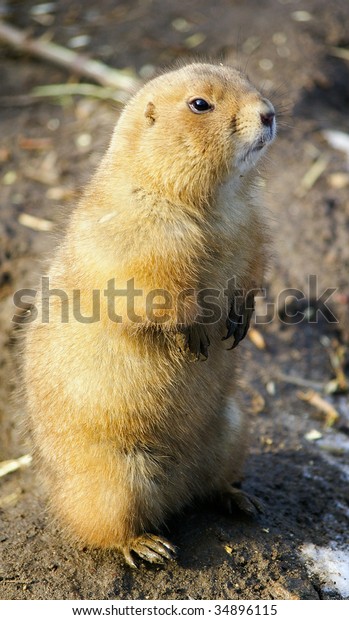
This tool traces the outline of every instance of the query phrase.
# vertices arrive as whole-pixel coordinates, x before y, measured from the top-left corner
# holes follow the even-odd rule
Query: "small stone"
[[[185,42],[186,47],[190,49],[194,48],[198,46],[206,40],[206,36],[202,33],[195,33],[186,39]]]
[[[13,195],[11,199],[12,204],[19,205],[21,205],[24,201],[24,197],[21,193],[17,193]]]
[[[328,174],[328,179],[327,179],[330,186],[335,189],[342,189],[349,186],[349,174],[347,173],[343,173],[337,172],[339,173],[333,173],[329,175]]]
[[[290,49],[286,46],[281,46],[276,48],[278,49],[276,50],[279,57],[284,58],[285,58],[289,57],[291,53]]]
[[[2,179],[2,183],[5,185],[12,185],[17,179],[17,174],[15,171],[11,170],[6,173],[5,174]]]
[[[266,385],[266,389],[269,395],[270,394],[271,396],[275,396],[276,392],[276,389],[275,384],[273,381],[269,381]]]
[[[303,10],[299,10],[292,13],[291,16],[294,21],[301,22],[307,22],[313,19],[312,15],[308,12]]]
[[[54,131],[58,129],[60,125],[60,120],[57,118],[51,118],[47,123],[47,127],[50,131]]]
[[[285,33],[281,32],[277,32],[273,34],[272,39],[273,43],[277,46],[280,46],[285,44],[287,40],[287,37]]]
[[[67,191],[64,187],[56,186],[58,187],[53,187],[48,189],[46,193],[46,197],[51,200],[61,200],[66,196],[67,192]]]
[[[322,434],[317,430],[316,429],[312,429],[312,430],[305,434],[305,439],[310,442],[315,441],[316,441],[322,438]]]
[[[259,65],[262,70],[267,71],[271,70],[272,69],[274,65],[272,61],[270,59],[266,58],[259,60]]]
[[[68,42],[69,47],[74,48],[72,49],[84,47],[90,43],[91,39],[90,35],[82,34],[84,35],[80,35],[72,37]]]
[[[92,139],[91,135],[87,133],[82,133],[77,136],[75,140],[76,145],[80,148],[86,148],[90,146]]]
[[[184,33],[189,32],[191,28],[191,25],[186,19],[182,18],[177,18],[172,21],[172,26],[176,31]]]
[[[30,14],[34,16],[43,15],[54,12],[56,9],[56,2],[52,2],[48,3],[44,3],[36,5],[30,8]]]

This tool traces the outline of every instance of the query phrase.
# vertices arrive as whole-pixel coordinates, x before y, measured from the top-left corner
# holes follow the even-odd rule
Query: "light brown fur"
[[[131,550],[155,562],[163,558],[162,540],[145,536],[162,524],[168,515],[181,509],[194,498],[229,493],[230,484],[240,480],[245,451],[246,420],[237,405],[236,384],[237,351],[230,352],[222,339],[226,334],[227,298],[220,295],[221,319],[205,326],[210,342],[208,361],[192,363],[175,340],[181,323],[190,328],[199,311],[196,295],[186,296],[184,318],[175,301],[184,289],[212,288],[223,291],[233,276],[237,287],[246,290],[261,285],[265,263],[266,229],[255,183],[257,153],[247,154],[248,148],[264,130],[259,115],[267,104],[242,74],[228,67],[196,64],[165,74],[148,83],[127,105],[117,124],[110,147],[72,216],[67,232],[50,269],[50,289],[63,289],[69,297],[69,322],[61,323],[61,302],[51,294],[49,323],[40,323],[40,316],[28,329],[25,362],[25,382],[36,447],[46,470],[52,507],[76,538],[92,546],[119,548],[132,565]],[[113,277],[117,289],[126,289],[126,282],[134,277],[135,288],[144,290],[144,296],[135,298],[135,312],[142,319],[136,323],[126,316],[126,297],[118,298],[114,310],[124,318],[121,324],[110,321],[104,291]],[[101,320],[85,324],[74,319],[71,312],[73,291],[80,290],[81,314],[90,315],[92,290],[101,291]],[[144,300],[147,292],[160,288],[170,292],[174,307],[154,311],[150,317]],[[215,104],[214,111],[195,115],[186,103],[197,96]]]

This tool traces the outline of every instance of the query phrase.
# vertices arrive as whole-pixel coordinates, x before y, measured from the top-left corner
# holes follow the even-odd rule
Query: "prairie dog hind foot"
[[[132,553],[136,554],[142,559],[150,563],[161,564],[168,560],[174,559],[176,554],[176,548],[164,538],[157,535],[145,533],[131,541],[128,546],[123,548],[122,551],[127,564],[132,568],[137,568],[137,565],[134,560]]]
[[[235,507],[242,512],[251,517],[256,517],[260,513],[264,513],[264,508],[262,502],[254,496],[247,493],[234,485],[228,483],[222,492],[220,497],[223,508],[232,516]]]

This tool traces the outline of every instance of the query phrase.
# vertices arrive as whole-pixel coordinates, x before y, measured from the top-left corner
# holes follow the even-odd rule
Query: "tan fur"
[[[222,291],[234,275],[237,288],[247,289],[261,285],[265,263],[265,224],[254,181],[256,153],[243,157],[262,131],[260,111],[266,103],[242,74],[228,67],[196,64],[163,75],[146,84],[125,108],[115,128],[111,145],[72,216],[67,233],[49,272],[51,289],[63,289],[72,303],[73,290],[80,290],[81,314],[89,315],[93,290],[101,291],[101,320],[87,325],[75,320],[70,311],[68,323],[62,323],[60,299],[50,296],[50,323],[40,323],[40,318],[29,327],[25,359],[25,382],[36,447],[48,476],[51,505],[71,533],[86,544],[128,550],[136,537],[161,525],[169,514],[179,510],[194,498],[224,492],[228,484],[240,479],[245,450],[245,416],[237,409],[236,384],[237,351],[228,351],[221,338],[226,334],[227,297],[220,298],[222,315],[219,321],[206,327],[210,342],[208,361],[191,363],[178,347],[174,338],[179,322],[176,300],[182,290],[212,288]],[[126,317],[125,297],[116,302],[116,312],[124,317],[122,324],[109,321],[104,291],[113,277],[118,289],[125,289],[127,280],[134,278],[135,288],[144,290],[144,297],[136,297],[135,310],[142,320],[136,324]],[[145,303],[145,293],[155,289],[166,289],[174,301],[172,309],[157,310],[150,321]],[[213,103],[216,109],[204,114],[194,114],[186,103],[197,96]],[[193,324],[199,310],[196,296],[185,298],[185,325]]]

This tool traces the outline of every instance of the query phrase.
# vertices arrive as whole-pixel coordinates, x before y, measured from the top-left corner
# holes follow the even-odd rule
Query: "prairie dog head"
[[[241,72],[228,66],[205,64],[192,64],[160,76],[146,84],[124,109],[116,128],[111,147],[111,151],[116,165],[125,163],[132,182],[148,191],[155,191],[172,201],[191,202],[205,201],[215,190],[218,184],[234,176],[238,177],[253,167],[267,146],[274,139],[276,131],[275,112],[271,103],[261,95]]]

